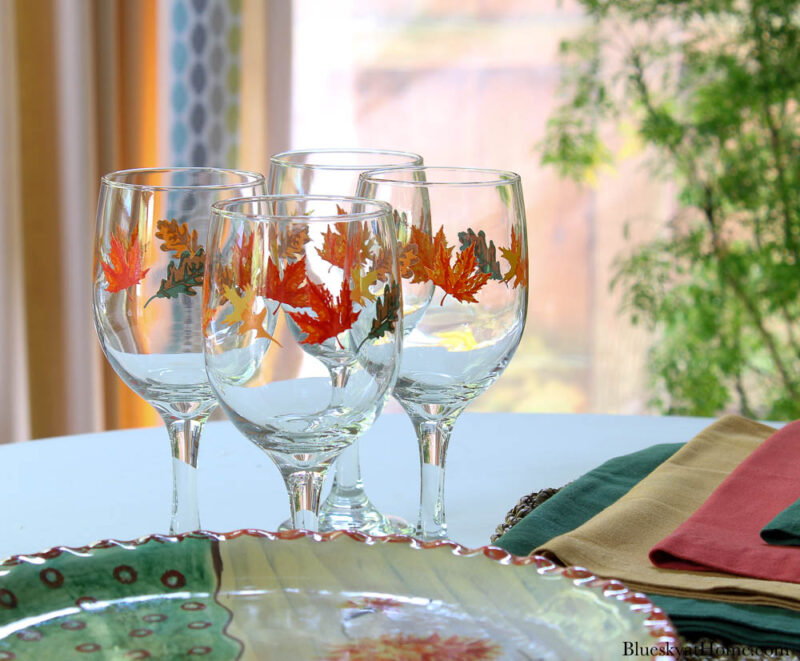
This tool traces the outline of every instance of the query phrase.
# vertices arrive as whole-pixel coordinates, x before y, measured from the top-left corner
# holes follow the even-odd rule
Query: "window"
[[[584,26],[581,9],[568,3],[501,0],[403,0],[320,2],[294,0],[291,146],[296,148],[353,146],[402,149],[420,152],[428,164],[477,166],[514,170],[522,175],[528,223],[531,284],[527,329],[517,353],[499,382],[474,402],[470,410],[637,413],[646,408],[644,363],[649,337],[641,330],[631,328],[608,289],[612,259],[625,245],[621,226],[629,219],[663,217],[654,206],[670,204],[668,195],[631,164],[606,177],[597,189],[579,188],[541,165],[537,145],[543,137],[546,121],[558,101],[558,43]]]

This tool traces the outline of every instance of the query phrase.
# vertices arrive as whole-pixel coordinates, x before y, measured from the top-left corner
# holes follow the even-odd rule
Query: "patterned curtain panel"
[[[162,118],[168,129],[166,162],[178,166],[197,166],[230,167],[238,163],[242,28],[242,3],[235,0],[168,0],[165,12],[160,15],[159,35],[162,42],[160,51],[168,50],[168,57],[159,62],[165,80],[160,89],[168,90],[166,107],[162,107]]]
[[[0,284],[4,298],[0,310],[0,443],[108,429],[143,426],[161,422],[154,410],[120,381],[101,354],[92,321],[91,300],[92,246],[99,179],[103,173],[127,168],[186,165],[263,168],[266,115],[265,106],[267,2],[256,0],[0,0],[0,134],[3,146],[0,183]],[[240,120],[240,92],[249,86],[248,110]],[[242,134],[248,143],[241,158],[239,146]]]

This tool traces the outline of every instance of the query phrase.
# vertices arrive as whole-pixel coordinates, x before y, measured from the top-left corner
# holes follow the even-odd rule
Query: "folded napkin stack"
[[[786,538],[792,535],[792,505],[800,496],[800,462],[789,460],[789,448],[800,443],[800,422],[778,430],[731,415],[715,422],[687,444],[660,445],[607,462],[561,490],[501,537],[497,544],[516,554],[542,553],[564,564],[584,566],[597,575],[619,578],[631,588],[643,591],[668,613],[683,635],[712,635],[748,645],[798,647],[800,624],[800,548],[770,546],[760,537],[761,528],[777,530]],[[784,511],[784,523],[772,518]]]

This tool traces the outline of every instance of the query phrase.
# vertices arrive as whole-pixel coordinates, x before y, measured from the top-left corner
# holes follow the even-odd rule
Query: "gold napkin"
[[[554,538],[535,552],[552,558],[563,564],[582,566],[599,576],[621,579],[629,588],[650,593],[721,601],[778,606],[800,611],[800,584],[749,578],[714,572],[667,570],[654,567],[648,558],[649,550],[689,517],[730,473],[764,440],[774,432],[773,428],[736,416],[726,416],[705,429],[613,504],[573,531]]]

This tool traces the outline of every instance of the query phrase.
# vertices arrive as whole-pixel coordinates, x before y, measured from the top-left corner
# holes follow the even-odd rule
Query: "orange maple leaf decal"
[[[448,294],[462,302],[477,302],[475,295],[484,286],[491,276],[491,273],[484,273],[477,269],[477,261],[474,250],[475,246],[470,245],[458,253],[454,265],[451,266],[453,247],[448,245],[442,226],[432,240],[430,235],[415,227],[411,227],[411,241],[416,245],[419,262],[408,265],[413,274],[412,284],[429,280],[445,292],[441,305]]]
[[[522,257],[522,248],[521,237],[516,234],[514,228],[512,228],[512,240],[510,248],[500,248],[501,253],[503,258],[509,262],[510,268],[503,277],[504,282],[508,282],[514,279],[513,287],[515,288],[520,285],[524,287],[528,285],[528,267],[527,260]]]
[[[455,265],[451,266],[450,261],[452,247],[447,247],[444,240],[439,240],[438,234],[435,243],[435,254],[433,264],[427,268],[431,280],[445,292],[440,305],[442,305],[447,295],[451,295],[461,302],[477,302],[475,295],[486,283],[491,278],[491,273],[476,272],[477,261],[472,245],[457,254]]]
[[[305,255],[302,259],[286,266],[282,278],[272,259],[268,261],[266,285],[264,293],[266,297],[289,306],[299,308],[308,307],[310,303],[306,277],[306,262]]]
[[[253,247],[255,234],[251,233],[247,241],[243,236],[233,247],[233,251],[232,262],[236,265],[238,273],[238,282],[243,286],[250,282],[251,276],[253,256]]]
[[[197,230],[189,231],[187,223],[178,224],[177,220],[173,219],[169,220],[164,219],[157,222],[157,231],[155,236],[162,240],[161,251],[174,251],[174,257],[179,258],[183,252],[188,251],[193,255],[201,247],[198,241],[198,235]]]
[[[345,280],[340,294],[336,301],[325,287],[309,281],[308,286],[309,306],[316,316],[305,313],[289,312],[290,316],[298,326],[308,336],[300,343],[305,344],[319,344],[351,328],[358,318],[361,311],[354,311],[352,303],[349,283]]]
[[[142,257],[141,246],[138,241],[138,226],[135,226],[129,240],[126,242],[122,228],[118,227],[115,233],[110,240],[110,248],[107,262],[100,261],[107,282],[106,289],[111,293],[119,292],[139,283],[145,276],[150,268],[142,270]]]
[[[410,260],[408,264],[408,268],[411,273],[411,283],[419,283],[428,281],[430,278],[427,267],[433,264],[435,257],[434,241],[429,234],[421,230],[415,226],[411,226],[411,240],[409,244],[415,246],[416,261]],[[437,234],[435,241],[446,244],[442,227]]]
[[[323,247],[316,249],[321,258],[344,270],[347,260],[351,264],[360,264],[369,258],[371,238],[363,222],[347,223],[342,222],[334,224],[335,232],[329,226],[323,237]],[[337,205],[337,215],[346,215],[345,211]]]

